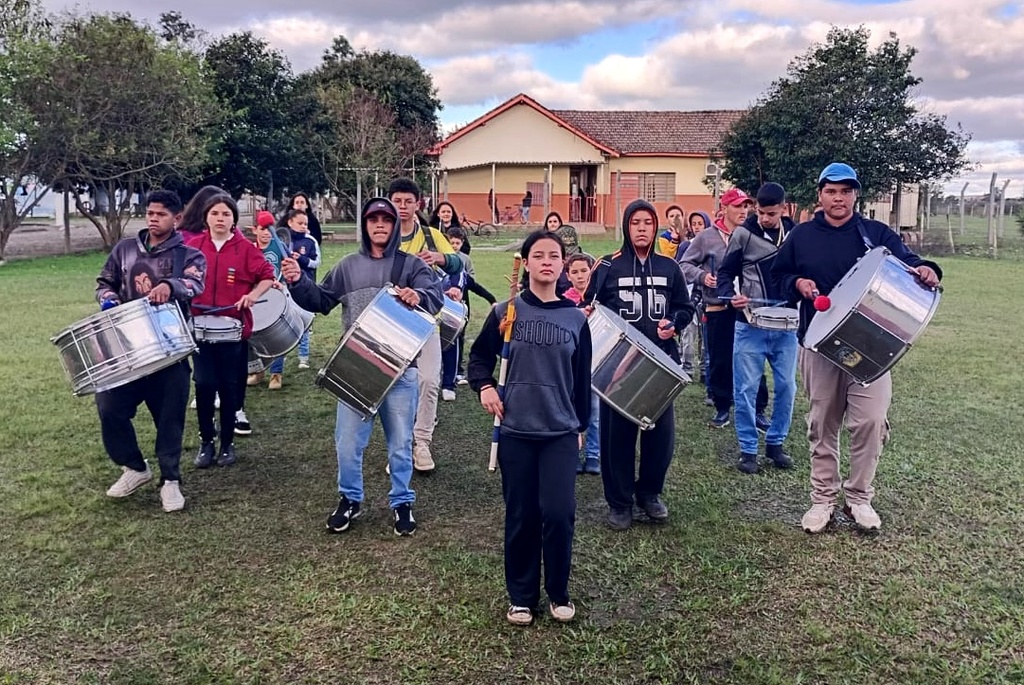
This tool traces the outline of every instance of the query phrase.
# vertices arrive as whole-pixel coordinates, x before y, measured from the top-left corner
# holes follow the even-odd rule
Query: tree
[[[193,176],[207,156],[207,127],[218,109],[212,91],[201,76],[199,58],[176,43],[164,43],[152,30],[133,21],[129,16],[117,15],[70,16],[61,26],[32,88],[31,112],[39,128],[39,134],[58,160],[46,169],[48,181],[87,187],[101,201],[104,196],[109,200],[99,217],[88,213],[76,192],[76,207],[95,225],[108,249],[121,238],[134,194],[164,183],[168,179]]]
[[[0,120],[0,264],[4,259],[5,251],[11,235],[44,196],[45,192],[19,205],[17,199],[18,189],[36,180],[37,171],[48,164],[49,158],[35,121],[26,102],[33,78],[47,67],[38,59],[50,39],[48,19],[34,0],[13,0],[0,15],[0,109],[4,113]]]
[[[909,73],[916,49],[902,46],[894,33],[875,50],[868,49],[869,32],[865,29],[832,28],[824,44],[816,44],[788,65],[787,75],[773,82],[769,89],[726,135],[719,150],[725,157],[723,177],[748,192],[754,192],[764,181],[779,181],[802,208],[815,204],[817,175],[829,162],[844,161],[858,170],[864,200],[898,189],[902,184],[949,179],[968,164],[964,154],[969,137],[959,126],[948,130],[944,117],[919,111],[911,95],[922,80]]]

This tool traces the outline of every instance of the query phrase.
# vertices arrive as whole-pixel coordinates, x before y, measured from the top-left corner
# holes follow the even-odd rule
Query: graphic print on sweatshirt
[[[654,322],[658,322],[667,317],[668,290],[669,286],[668,280],[665,276],[649,275],[626,276],[617,278],[618,298],[623,303],[618,312],[619,316],[629,322],[637,322],[644,318]]]

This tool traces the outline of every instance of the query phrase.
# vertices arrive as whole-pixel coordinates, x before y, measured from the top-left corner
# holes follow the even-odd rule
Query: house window
[[[648,202],[670,202],[675,201],[675,173],[641,173],[639,186],[642,190],[642,195]]]

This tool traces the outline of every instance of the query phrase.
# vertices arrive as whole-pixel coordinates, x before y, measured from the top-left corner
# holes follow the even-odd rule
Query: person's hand
[[[817,296],[818,292],[816,284],[813,280],[804,278],[798,278],[796,281],[795,286],[802,297],[806,299],[812,299]]]
[[[750,303],[750,298],[744,295],[740,294],[733,297],[730,302],[733,308],[740,309],[745,307]]]
[[[163,304],[168,302],[172,293],[170,286],[166,283],[160,283],[149,292],[148,297],[149,301],[153,304]]]
[[[659,321],[658,328],[658,337],[662,340],[667,340],[672,338],[675,334],[675,328],[672,322],[666,318]]]
[[[284,287],[282,283],[278,280],[274,280],[271,284],[271,288],[282,290]]]
[[[101,311],[105,311],[109,309],[113,308],[119,305],[120,303],[116,296],[109,296],[111,297],[104,298],[100,304]]]
[[[251,292],[242,296],[235,305],[235,308],[241,311],[252,307],[256,300],[256,299]]]
[[[281,267],[281,272],[283,277],[288,283],[293,284],[297,282],[301,279],[302,273],[301,269],[296,260],[292,258],[286,258],[282,260]]]
[[[583,306],[583,311],[586,317],[589,317],[593,312],[595,308],[593,304],[591,304],[584,307]]]
[[[480,395],[480,401],[482,406],[490,415],[494,416],[500,420],[503,420],[503,404],[496,389],[492,386],[482,389]]]
[[[419,257],[430,266],[442,266],[445,262],[445,256],[437,252],[433,252],[426,250],[422,250],[417,256]]]
[[[405,304],[411,308],[417,307],[420,302],[420,296],[414,289],[406,287],[404,288],[395,288],[396,297]]]
[[[447,290],[445,294],[451,299],[457,302],[461,302],[462,298],[462,291],[456,287],[452,287]]]
[[[712,273],[706,273],[704,280],[704,285],[709,288],[713,288],[717,287],[717,278]]]
[[[923,265],[913,268],[919,280],[927,286],[932,287],[936,287],[939,283],[939,278],[936,272],[930,267]]]

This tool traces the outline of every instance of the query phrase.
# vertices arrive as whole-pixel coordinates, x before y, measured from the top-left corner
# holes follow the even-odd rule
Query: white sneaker
[[[128,467],[122,467],[123,472],[120,478],[107,490],[106,495],[113,498],[122,498],[130,495],[147,483],[152,480],[153,475],[147,464],[145,471],[136,471]]]
[[[429,444],[427,443],[418,443],[414,445],[413,454],[413,463],[415,471],[426,472],[433,471],[436,466],[431,454]]]
[[[805,514],[802,519],[801,525],[804,530],[809,533],[818,533],[824,530],[831,522],[835,507],[835,504],[814,504]]]
[[[193,397],[189,406],[192,409],[196,409],[197,405],[197,401],[195,397]]]
[[[450,389],[442,389],[442,401],[455,401],[456,397],[455,391]]]
[[[456,384],[459,385],[468,385],[468,380],[465,376],[461,375],[457,375],[459,376],[456,376]]]
[[[843,512],[853,520],[858,527],[865,530],[879,530],[881,526],[881,520],[870,504],[847,504]]]
[[[163,511],[168,512],[181,511],[185,505],[185,499],[181,493],[179,481],[166,481],[161,488],[160,495],[162,503]]]
[[[300,369],[309,369],[310,367],[308,357],[300,357],[298,367]]]
[[[215,393],[215,400],[214,405],[215,409],[220,409],[220,402],[219,393]],[[191,409],[195,409],[197,406],[197,401],[194,396],[189,406]]]

